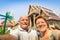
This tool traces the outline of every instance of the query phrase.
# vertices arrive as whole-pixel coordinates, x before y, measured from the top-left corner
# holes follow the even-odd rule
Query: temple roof
[[[42,7],[38,5],[30,5],[29,7],[28,16],[32,15],[33,14],[38,14],[43,12],[48,16],[48,20],[60,20],[60,18],[55,11],[52,10],[44,7]]]
[[[46,20],[59,20],[60,22],[60,17],[53,16],[55,17],[50,17]]]
[[[38,5],[29,5],[29,9],[28,13],[29,15],[34,13],[37,14],[41,13],[41,10],[43,12],[48,16],[57,16],[55,11],[54,11],[50,9],[48,9],[44,7],[42,7]]]
[[[45,11],[46,12],[51,16],[57,16],[55,11],[53,11],[53,10],[42,7]]]

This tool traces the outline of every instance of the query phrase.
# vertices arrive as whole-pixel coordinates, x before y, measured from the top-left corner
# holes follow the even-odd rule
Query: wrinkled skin
[[[29,21],[27,16],[24,15],[20,17],[19,22],[21,28],[23,29],[27,29],[29,24]]]

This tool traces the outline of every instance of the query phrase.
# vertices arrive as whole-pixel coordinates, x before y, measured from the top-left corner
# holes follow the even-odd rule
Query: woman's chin
[[[40,30],[40,32],[44,32],[46,30]]]

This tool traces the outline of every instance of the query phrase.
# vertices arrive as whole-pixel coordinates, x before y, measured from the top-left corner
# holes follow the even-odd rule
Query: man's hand
[[[16,37],[9,34],[0,34],[0,40],[17,40],[17,38]]]

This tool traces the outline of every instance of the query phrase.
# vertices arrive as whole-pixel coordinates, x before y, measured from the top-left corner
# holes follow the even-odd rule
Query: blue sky
[[[60,0],[0,0],[0,14],[4,14],[4,16],[7,11],[11,12],[11,14],[14,13],[14,17],[16,21],[17,21],[20,16],[26,14],[24,15],[28,15],[28,9],[30,4],[37,4],[43,7],[56,11],[59,16],[60,14],[60,7],[59,3],[60,5]]]

